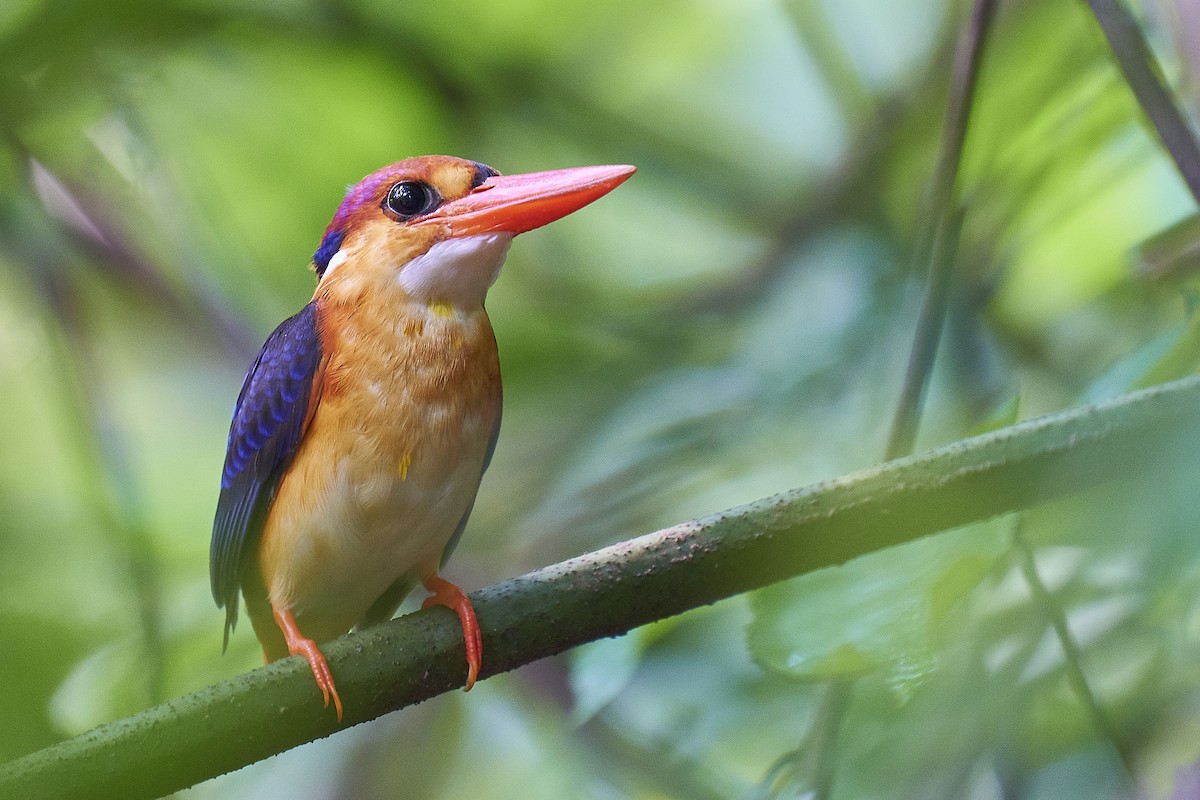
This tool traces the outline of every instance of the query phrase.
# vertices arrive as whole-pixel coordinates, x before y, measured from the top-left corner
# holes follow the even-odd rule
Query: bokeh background
[[[315,279],[305,267],[345,187],[379,166],[412,154],[449,152],[517,172],[595,163],[635,163],[641,170],[627,185],[579,214],[518,239],[488,305],[501,347],[506,391],[504,430],[467,534],[446,574],[475,588],[629,536],[879,462],[902,380],[925,274],[913,256],[944,115],[953,46],[970,7],[942,0],[442,0],[433,4],[362,0],[3,0],[0,20],[0,761],[257,666],[259,651],[247,624],[221,657],[221,615],[208,595],[207,550],[229,417],[243,373],[267,332],[308,301]],[[1200,568],[1195,469],[1185,461],[1163,474],[905,546],[606,640],[362,726],[181,793],[184,798],[488,798],[1111,797],[1195,797],[1200,751]],[[1086,4],[1075,0],[1001,2],[984,62],[959,184],[965,219],[946,328],[918,439],[921,447],[1192,372],[1200,353],[1195,204],[1145,122]],[[1200,13],[1191,0],[1146,0],[1134,9],[1187,113],[1200,102]],[[1050,622],[1064,614],[1079,652],[1066,656]],[[1033,554],[1047,598],[1024,570]]]

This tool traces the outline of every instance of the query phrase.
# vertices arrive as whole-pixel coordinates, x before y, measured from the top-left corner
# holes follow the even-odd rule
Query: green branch
[[[642,624],[936,532],[1024,508],[1124,477],[1138,476],[1179,463],[1174,455],[1194,453],[1200,443],[1200,379],[1194,378],[1125,396],[1110,402],[1059,413],[833,480],[785,493],[608,547],[488,588],[472,595],[485,639],[484,675],[504,672],[597,638],[622,634]],[[339,730],[332,712],[323,708],[305,661],[289,658],[94,730],[0,767],[0,797],[145,798],[163,795]],[[460,627],[452,613],[438,607],[339,640],[325,648],[346,707],[346,725],[363,722],[460,686],[464,677]]]

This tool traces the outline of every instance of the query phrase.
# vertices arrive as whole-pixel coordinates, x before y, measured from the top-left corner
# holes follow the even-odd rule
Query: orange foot
[[[456,585],[442,578],[435,573],[424,577],[421,584],[432,594],[422,603],[422,608],[427,608],[433,605],[444,605],[455,611],[459,617],[462,625],[468,670],[468,674],[464,691],[469,691],[475,683],[481,667],[482,655],[482,636],[472,604],[466,594]]]
[[[314,641],[303,636],[299,630],[291,610],[286,608],[281,609],[271,606],[277,624],[284,634],[290,655],[304,655],[308,661],[317,684],[323,694],[325,707],[329,706],[331,695],[335,706],[338,722],[343,720],[343,707],[330,670],[325,658]]]

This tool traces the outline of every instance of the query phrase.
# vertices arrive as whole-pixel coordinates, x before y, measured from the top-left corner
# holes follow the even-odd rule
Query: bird
[[[389,620],[418,582],[430,593],[423,606],[448,605],[460,618],[467,662],[466,691],[475,683],[482,665],[482,637],[473,607],[463,590],[439,574],[463,533],[498,438],[502,396],[497,342],[484,305],[514,237],[570,214],[613,190],[636,171],[631,165],[589,166],[505,176],[480,162],[447,156],[419,156],[375,170],[347,191],[311,260],[318,281],[311,301],[271,333],[246,375],[233,411],[209,551],[211,588],[218,608],[225,608],[224,648],[238,620],[240,594],[267,663],[293,654],[306,657],[327,709],[332,699],[340,723],[344,708],[329,666],[319,646],[351,631]]]

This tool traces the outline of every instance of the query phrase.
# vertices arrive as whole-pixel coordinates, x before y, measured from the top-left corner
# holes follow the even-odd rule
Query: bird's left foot
[[[332,674],[325,658],[314,640],[304,637],[299,630],[293,614],[289,608],[277,608],[272,606],[274,618],[285,637],[289,653],[293,655],[304,655],[308,661],[317,684],[323,694],[325,707],[328,707],[332,696],[339,724],[343,718],[343,706],[333,680]]]
[[[434,574],[424,577],[421,584],[432,594],[422,604],[423,609],[435,605],[444,605],[455,611],[459,617],[462,625],[468,670],[464,691],[469,691],[475,683],[481,668],[482,654],[482,637],[474,609],[469,599],[460,587]]]

